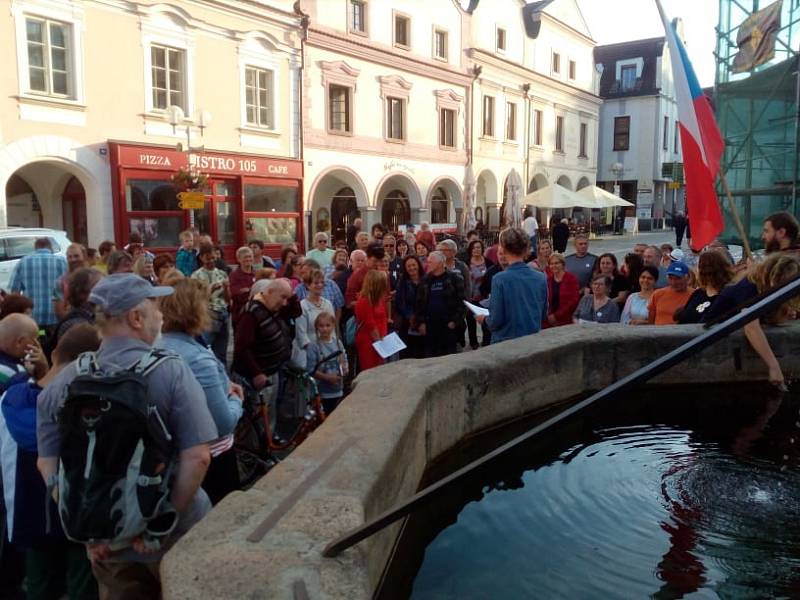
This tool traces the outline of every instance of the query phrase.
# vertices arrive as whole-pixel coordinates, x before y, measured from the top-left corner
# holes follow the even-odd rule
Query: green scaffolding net
[[[744,73],[734,73],[733,64],[734,56],[741,50],[737,42],[738,28],[749,16],[772,3],[755,0],[720,0],[720,19],[717,34],[717,68],[714,101],[717,118],[726,146],[722,166],[748,237],[755,248],[760,246],[759,237],[764,217],[776,211],[787,210],[800,217],[798,158],[800,147],[800,132],[798,116],[798,59],[797,48],[800,37],[800,0],[783,0],[781,11],[781,24],[776,36],[774,58]],[[726,225],[722,238],[731,243],[741,243],[740,235],[734,226],[728,202],[720,194]]]

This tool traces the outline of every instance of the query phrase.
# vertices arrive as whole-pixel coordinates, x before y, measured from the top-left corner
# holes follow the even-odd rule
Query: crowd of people
[[[106,240],[94,253],[79,244],[69,245],[65,259],[53,253],[48,239],[37,239],[34,252],[19,261],[0,305],[0,445],[4,539],[0,586],[13,594],[24,582],[28,597],[113,598],[158,597],[158,563],[166,548],[239,484],[233,444],[235,427],[242,415],[245,390],[235,382],[239,377],[276,407],[281,401],[281,371],[287,364],[306,370],[317,382],[326,413],[333,412],[346,395],[353,375],[399,358],[433,358],[506,341],[557,327],[621,323],[625,326],[662,326],[715,321],[800,273],[798,223],[789,213],[775,213],[764,221],[765,261],[734,265],[726,245],[716,242],[700,252],[638,244],[620,261],[611,253],[592,255],[586,235],[574,236],[574,252],[565,256],[562,231],[556,240],[540,239],[533,215],[526,213],[526,226],[501,230],[497,243],[486,246],[476,230],[468,232],[462,245],[449,238],[437,240],[428,223],[391,232],[379,223],[366,232],[357,218],[336,243],[319,231],[305,256],[294,243],[282,247],[279,259],[266,255],[264,242],[255,239],[237,250],[233,269],[209,236],[190,231],[181,232],[175,253],[151,254],[135,233],[123,249]],[[87,360],[102,374],[130,368],[142,377],[156,414],[168,433],[165,451],[176,458],[169,503],[180,517],[156,548],[146,536],[137,534],[126,547],[91,541],[82,545],[69,540],[48,493],[56,485],[65,450],[63,406],[71,401]],[[758,320],[744,328],[749,341],[767,365],[771,382],[783,382],[781,370]],[[373,345],[393,331],[407,346],[397,356],[382,359]],[[796,304],[789,303],[762,321],[777,323],[796,317]]]

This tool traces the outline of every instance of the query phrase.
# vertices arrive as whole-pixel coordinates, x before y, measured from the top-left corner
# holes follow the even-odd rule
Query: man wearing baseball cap
[[[648,305],[649,313],[649,323],[657,325],[667,325],[676,324],[675,313],[685,305],[694,291],[688,284],[689,280],[689,267],[684,263],[676,260],[667,269],[667,287],[655,290]]]
[[[156,406],[172,437],[173,451],[178,457],[176,473],[171,492],[171,502],[180,515],[175,531],[163,542],[161,551],[149,553],[140,538],[133,539],[129,548],[113,552],[107,545],[91,544],[87,546],[93,572],[101,588],[101,596],[112,598],[127,597],[160,598],[158,567],[163,552],[211,509],[208,498],[200,486],[210,462],[208,443],[218,437],[216,427],[205,402],[197,402],[205,393],[185,363],[177,358],[162,361],[146,375],[149,398]],[[174,293],[171,287],[153,286],[141,277],[127,273],[109,275],[94,287],[89,299],[105,317],[102,328],[102,342],[96,356],[100,370],[117,370],[129,368],[150,351],[161,330],[162,317],[157,298]],[[74,362],[61,371],[38,398],[37,431],[39,454],[38,468],[47,482],[57,471],[61,443],[57,416],[67,394],[67,388],[78,372]]]

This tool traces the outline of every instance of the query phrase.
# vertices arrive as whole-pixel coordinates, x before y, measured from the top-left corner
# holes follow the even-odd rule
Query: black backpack
[[[58,512],[65,533],[70,540],[81,543],[106,543],[117,548],[128,546],[133,538],[140,536],[154,545],[175,528],[179,517],[170,502],[170,491],[176,456],[171,447],[171,437],[159,412],[148,396],[146,376],[164,360],[180,358],[173,354],[152,350],[126,370],[103,371],[98,367],[94,353],[83,353],[77,360],[77,377],[69,384],[66,400],[58,415],[61,444],[58,484]]]

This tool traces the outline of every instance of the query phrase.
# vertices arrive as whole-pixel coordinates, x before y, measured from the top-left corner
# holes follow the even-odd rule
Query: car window
[[[4,239],[5,244],[0,246],[0,260],[16,260],[34,252],[34,247],[35,241],[41,236],[21,236],[19,237],[8,237]],[[48,236],[54,253],[60,252],[61,248],[60,244],[53,238]]]
[[[6,259],[9,260],[18,259],[29,254],[33,253],[34,249],[35,237],[29,236],[31,237],[9,237],[5,239],[6,251]]]

